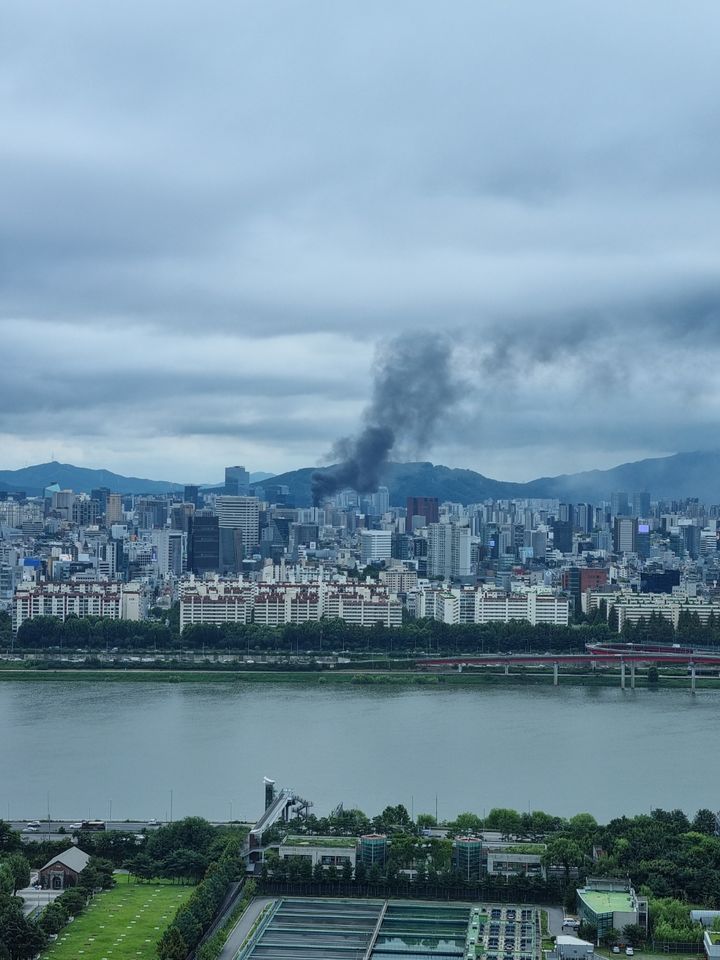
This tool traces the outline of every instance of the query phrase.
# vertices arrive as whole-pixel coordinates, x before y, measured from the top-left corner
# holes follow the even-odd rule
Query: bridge
[[[417,666],[440,669],[482,666],[504,666],[506,676],[511,666],[553,666],[553,685],[559,685],[559,666],[592,666],[619,667],[621,686],[624,690],[626,683],[626,667],[630,668],[631,687],[635,688],[635,674],[637,665],[674,665],[685,666],[690,672],[692,692],[696,690],[696,669],[700,666],[711,666],[720,669],[720,652],[683,647],[665,647],[658,645],[599,643],[586,645],[585,652],[579,653],[556,654],[548,653],[542,654],[498,653],[467,657],[424,658],[416,661]]]

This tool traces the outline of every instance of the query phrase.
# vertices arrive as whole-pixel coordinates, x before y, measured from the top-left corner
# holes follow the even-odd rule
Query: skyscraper
[[[633,493],[632,502],[632,512],[635,517],[649,518],[651,506],[650,493],[647,491]]]
[[[107,495],[105,515],[106,527],[116,523],[121,523],[123,520],[122,495],[115,493],[110,493]]]
[[[442,577],[446,579],[458,579],[470,576],[471,570],[471,555],[470,532],[469,527],[446,523],[434,523],[429,525],[428,532],[428,559],[427,570],[428,576]]]
[[[617,516],[614,521],[613,542],[613,548],[615,553],[633,553],[637,552],[637,542],[638,524],[636,518]]]
[[[225,468],[225,494],[229,496],[241,496],[246,497],[249,492],[249,474],[244,466],[230,466]]]
[[[199,505],[199,487],[195,485],[186,485],[184,488],[183,502],[192,504],[197,508]]]
[[[243,558],[250,556],[259,543],[259,500],[253,496],[219,496],[216,501],[220,535],[220,558],[221,570],[225,572],[238,572]]]
[[[411,532],[413,527],[412,520],[414,516],[424,517],[426,525],[439,522],[439,506],[437,497],[407,497],[407,505],[406,531]]]
[[[189,531],[188,538],[188,568],[195,574],[201,576],[207,573],[217,572],[219,568],[219,525],[217,516],[196,514],[188,520]]]

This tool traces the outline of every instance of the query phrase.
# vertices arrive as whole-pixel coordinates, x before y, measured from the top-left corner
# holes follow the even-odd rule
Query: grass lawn
[[[139,960],[156,960],[156,943],[178,908],[190,895],[194,888],[189,886],[129,883],[127,877],[121,875],[115,887],[96,896],[83,913],[61,931],[57,941],[41,954],[41,960]]]

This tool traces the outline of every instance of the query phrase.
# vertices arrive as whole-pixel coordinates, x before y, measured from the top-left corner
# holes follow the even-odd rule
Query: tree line
[[[611,637],[606,623],[584,624],[565,627],[544,624],[533,626],[526,622],[451,625],[428,619],[409,620],[396,628],[379,624],[370,628],[349,624],[338,618],[272,627],[256,624],[229,623],[220,625],[189,624],[181,633],[171,622],[155,620],[134,621],[71,617],[64,621],[52,617],[39,617],[22,622],[15,639],[15,648],[22,650],[62,650],[82,649],[92,651],[137,650],[177,651],[188,649],[236,653],[273,652],[292,654],[343,652],[352,653],[379,652],[386,654],[441,654],[544,651],[563,652],[582,650],[586,642],[600,642]],[[10,645],[9,633],[4,644]]]

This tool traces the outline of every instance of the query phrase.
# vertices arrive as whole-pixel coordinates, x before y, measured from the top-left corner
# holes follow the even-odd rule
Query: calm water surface
[[[315,802],[316,813],[326,813],[340,801],[374,814],[388,804],[402,802],[417,812],[434,812],[437,797],[439,817],[450,817],[462,810],[486,811],[495,806],[543,810],[564,815],[587,810],[603,821],[619,814],[680,807],[691,813],[701,807],[718,808],[720,770],[715,760],[720,730],[720,694],[709,692],[630,690],[570,687],[427,690],[419,689],[293,688],[283,685],[192,685],[3,682],[0,686],[0,817],[44,817],[49,793],[53,817],[166,818],[172,792],[174,817],[197,813],[213,819],[256,818],[262,808],[262,776],[269,775]]]

